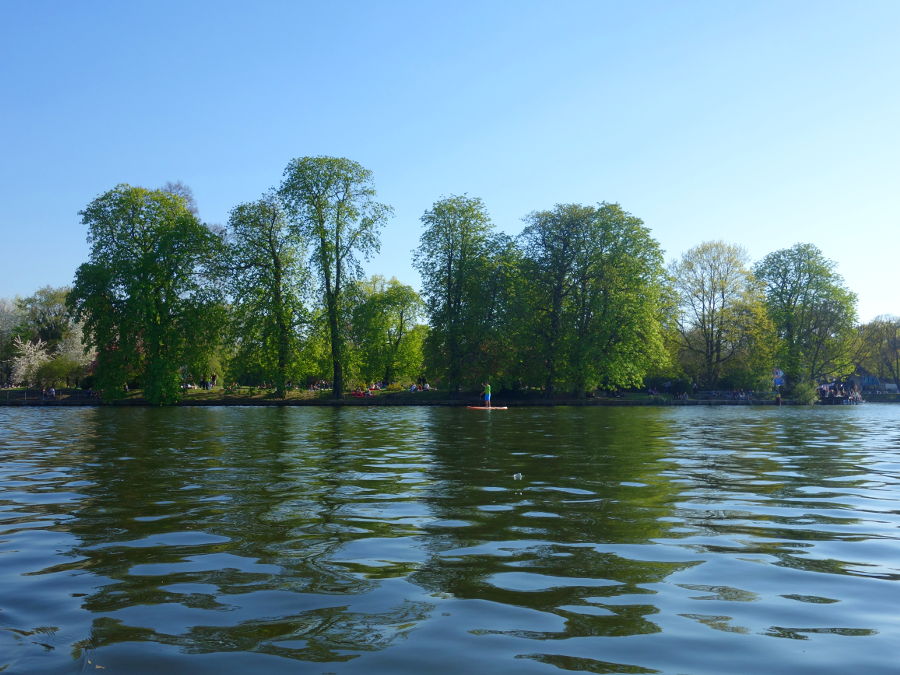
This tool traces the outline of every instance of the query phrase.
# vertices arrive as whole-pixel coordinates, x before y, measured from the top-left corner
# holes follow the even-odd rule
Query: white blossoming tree
[[[83,322],[72,322],[59,343],[52,358],[40,367],[37,374],[38,379],[43,386],[77,385],[86,372],[88,367],[96,357],[96,351],[87,347],[84,340]]]
[[[47,347],[45,342],[39,339],[35,343],[17,337],[12,341],[16,355],[13,359],[11,380],[15,384],[21,384],[27,386],[34,386],[38,384],[39,372],[42,365],[49,361],[51,357],[47,352]]]

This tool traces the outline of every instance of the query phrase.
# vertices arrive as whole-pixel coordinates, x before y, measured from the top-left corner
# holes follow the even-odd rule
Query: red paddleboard
[[[507,410],[508,408],[504,406],[494,406],[490,407],[482,406],[467,406],[468,409],[481,410]]]

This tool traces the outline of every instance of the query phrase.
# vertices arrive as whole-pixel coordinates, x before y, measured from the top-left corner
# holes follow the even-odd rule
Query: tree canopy
[[[256,200],[236,205],[225,228],[201,223],[191,189],[179,181],[155,190],[121,184],[92,200],[80,214],[88,230],[89,259],[78,268],[72,289],[43,287],[28,298],[0,299],[0,380],[20,379],[30,384],[77,381],[87,371],[106,400],[122,396],[129,383],[142,387],[148,400],[162,404],[178,401],[186,385],[227,370],[230,382],[271,385],[284,398],[291,384],[330,382],[334,397],[341,397],[349,385],[426,378],[453,394],[491,379],[498,389],[536,389],[549,398],[564,390],[579,398],[594,390],[639,387],[649,375],[710,388],[767,388],[773,368],[783,368],[792,382],[804,385],[850,373],[856,366],[898,382],[895,320],[883,318],[857,328],[854,295],[815,245],[803,244],[771,253],[752,267],[743,248],[721,241],[705,242],[688,250],[665,271],[661,249],[643,222],[616,203],[562,204],[526,215],[524,231],[515,239],[497,230],[482,199],[462,194],[439,198],[421,217],[422,231],[412,260],[422,279],[421,291],[378,275],[363,280],[362,263],[380,248],[380,229],[393,211],[377,200],[371,172],[347,158],[321,156],[296,158],[287,165],[280,184]]]
[[[558,384],[565,383],[576,397],[598,386],[610,389],[639,385],[650,366],[665,359],[659,321],[664,285],[661,250],[641,221],[615,204],[603,203],[595,207],[575,204],[558,205],[552,210],[531,213],[525,220],[528,224],[522,234],[521,284],[526,288],[526,315],[543,363],[545,396],[552,397]]]
[[[486,374],[476,372],[479,356],[489,336],[492,303],[495,296],[490,292],[495,253],[498,247],[498,239],[483,202],[479,199],[461,195],[439,199],[421,218],[424,227],[418,247],[414,253],[414,263],[422,277],[423,296],[431,330],[426,343],[426,357],[431,368],[443,378],[451,391],[458,392],[464,384],[471,386]]]
[[[412,287],[402,284],[394,278],[388,280],[376,275],[369,280],[356,282],[354,293],[355,298],[351,312],[352,334],[357,353],[359,377],[365,384],[380,381],[387,385],[392,384],[400,379],[415,380],[423,374],[422,342],[424,335],[422,331],[417,329],[423,306],[419,295]]]
[[[78,268],[69,303],[76,317],[84,320],[85,330],[98,350],[97,384],[106,399],[120,397],[129,380],[139,379],[148,400],[155,403],[172,403],[180,398],[183,372],[193,370],[215,345],[221,321],[221,293],[209,266],[221,253],[221,242],[188,209],[184,199],[170,193],[121,184],[96,198],[81,213],[83,222],[88,228],[89,260]]]
[[[900,317],[889,315],[883,315],[860,327],[860,333],[861,349],[857,359],[863,368],[883,381],[893,383],[900,391]]]
[[[255,202],[237,205],[231,212],[227,231],[229,272],[227,276],[232,305],[231,336],[237,359],[251,370],[255,368],[262,378],[273,380],[278,397],[285,397],[287,381],[300,375],[297,361],[300,337],[308,322],[304,299],[308,292],[308,270],[305,259],[305,240],[289,223],[283,206],[275,194],[268,194]]]
[[[346,302],[347,286],[361,276],[360,258],[364,259],[379,250],[379,230],[392,212],[390,207],[376,201],[371,172],[352,160],[333,157],[303,157],[291,161],[286,168],[278,193],[284,202],[292,225],[300,236],[307,240],[312,250],[312,264],[319,277],[328,326],[332,367],[334,396],[340,397],[344,387],[345,351],[347,311]]]
[[[718,386],[729,364],[746,356],[756,343],[765,343],[757,337],[766,332],[765,313],[761,309],[762,296],[750,270],[746,251],[741,247],[721,241],[710,241],[689,249],[669,269],[678,295],[677,323],[686,364],[697,382],[703,386],[713,388]]]
[[[856,295],[847,289],[833,262],[826,259],[820,250],[812,244],[798,244],[790,248],[780,250],[769,254],[754,267],[755,275],[763,284],[768,312],[777,330],[782,343],[777,355],[781,368],[793,382],[811,382],[852,374],[856,316]]]

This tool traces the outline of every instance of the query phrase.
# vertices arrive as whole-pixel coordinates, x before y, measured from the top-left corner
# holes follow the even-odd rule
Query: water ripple
[[[798,673],[893,672],[900,630],[895,602],[900,574],[900,407],[869,405],[847,409],[653,408],[515,409],[487,418],[458,409],[400,408],[0,409],[0,668],[8,672],[171,672],[491,673]]]

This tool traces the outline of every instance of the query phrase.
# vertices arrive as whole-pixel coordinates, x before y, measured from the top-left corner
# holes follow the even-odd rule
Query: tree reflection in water
[[[116,672],[339,672],[343,673],[476,672],[487,663],[492,672],[754,672],[764,653],[769,672],[834,672],[849,638],[866,645],[853,653],[856,670],[881,673],[893,659],[897,635],[891,591],[896,580],[900,424],[888,408],[857,406],[851,410],[606,408],[512,409],[487,416],[456,408],[265,408],[0,410],[0,449],[0,667],[10,672],[71,672],[74,657],[83,671],[100,666]]]

